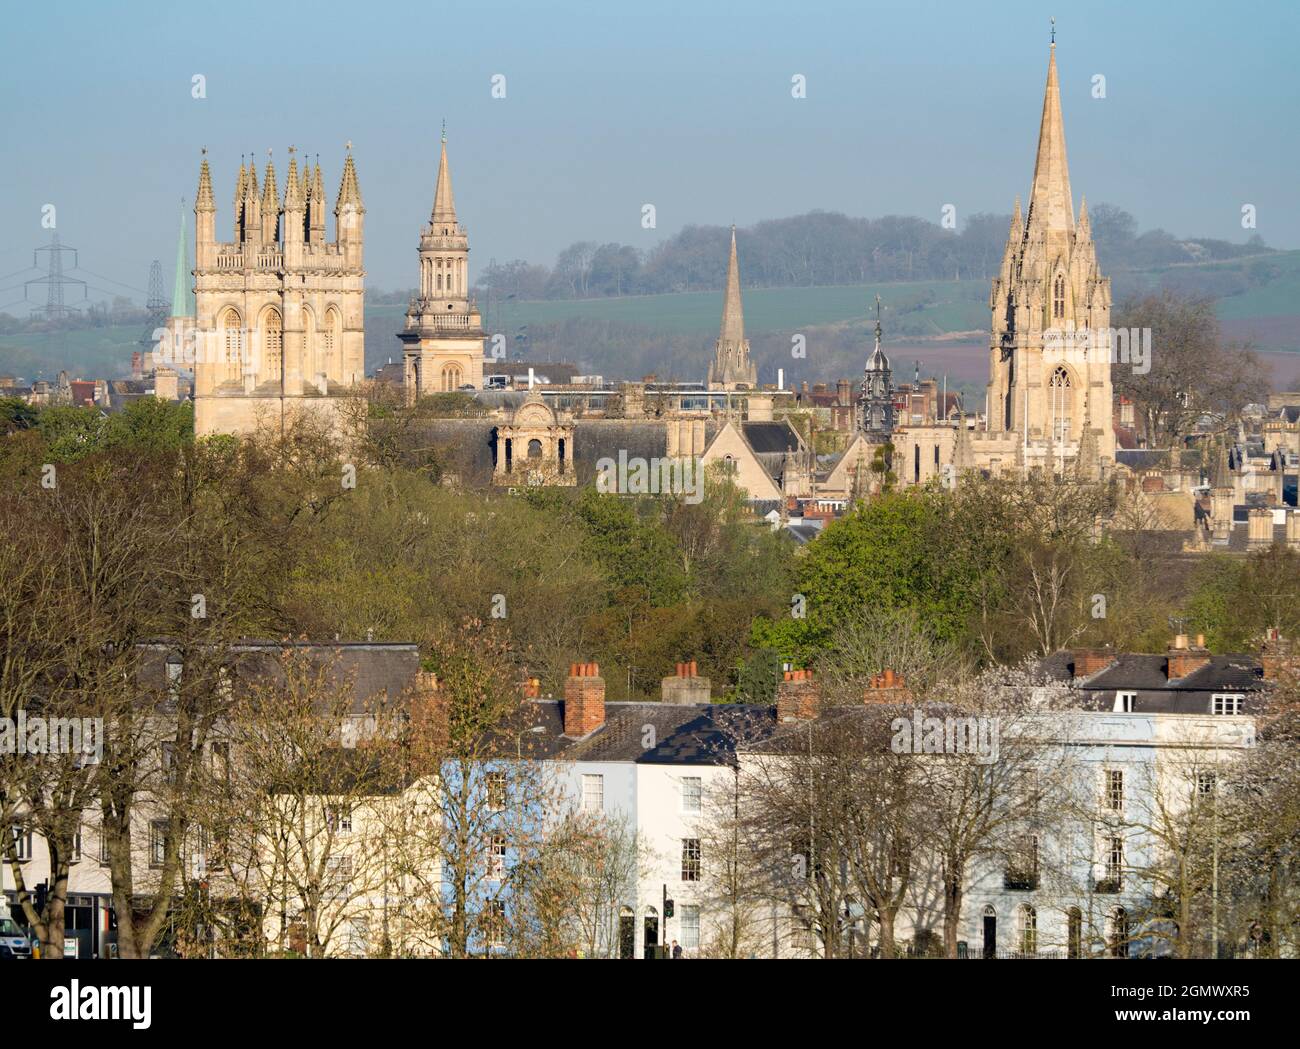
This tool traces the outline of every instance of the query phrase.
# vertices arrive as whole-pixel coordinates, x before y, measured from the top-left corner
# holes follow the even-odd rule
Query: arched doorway
[[[997,946],[997,919],[995,909],[991,905],[984,907],[983,916],[983,958],[996,958]]]

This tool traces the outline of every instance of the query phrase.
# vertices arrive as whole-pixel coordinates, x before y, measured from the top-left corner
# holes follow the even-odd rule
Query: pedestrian
[[[682,948],[675,939],[672,942],[672,959],[680,959],[682,956]]]

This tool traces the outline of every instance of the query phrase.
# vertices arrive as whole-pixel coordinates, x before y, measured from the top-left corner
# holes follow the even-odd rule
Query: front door
[[[983,919],[983,957],[988,958],[996,958],[996,930],[997,920],[996,915],[985,915]]]

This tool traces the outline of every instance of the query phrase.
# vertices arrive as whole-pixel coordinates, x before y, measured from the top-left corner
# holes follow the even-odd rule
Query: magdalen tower
[[[1023,214],[1018,198],[1000,271],[992,284],[990,303],[992,313],[988,421],[989,434],[1014,435],[1026,466],[1063,470],[1069,464],[1091,474],[1115,453],[1112,413],[1110,326],[1111,281],[1100,274],[1084,201],[1076,222],[1067,162],[1054,39],[1051,46],[1036,161],[1027,214]],[[1094,462],[1077,462],[1083,454]]]

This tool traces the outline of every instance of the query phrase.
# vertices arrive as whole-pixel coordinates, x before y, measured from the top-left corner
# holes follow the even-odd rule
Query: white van
[[[0,960],[19,959],[31,959],[31,948],[29,939],[8,915],[8,908],[2,897],[0,897]]]

